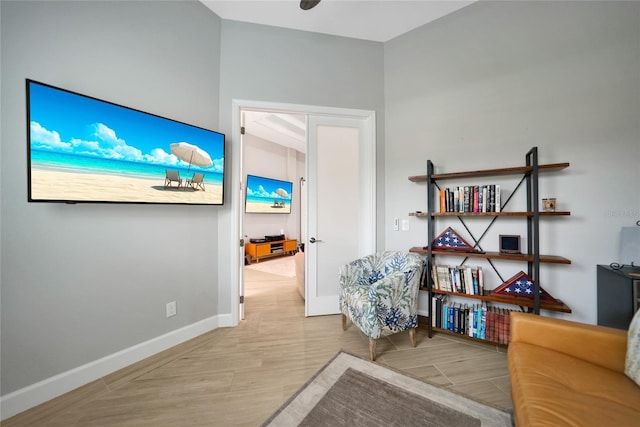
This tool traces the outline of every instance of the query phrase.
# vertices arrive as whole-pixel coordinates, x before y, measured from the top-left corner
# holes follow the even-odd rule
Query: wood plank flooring
[[[245,274],[246,319],[236,328],[220,328],[142,361],[2,422],[2,426],[255,426],[262,423],[337,352],[342,350],[368,358],[368,339],[353,325],[343,332],[340,315],[304,318],[304,303],[295,287],[295,278],[246,269]],[[475,400],[503,409],[512,409],[505,349],[441,334],[429,339],[422,327],[417,334],[417,348],[410,347],[408,333],[400,333],[380,340],[377,345],[378,358],[376,362],[403,372],[411,376],[467,396]]]

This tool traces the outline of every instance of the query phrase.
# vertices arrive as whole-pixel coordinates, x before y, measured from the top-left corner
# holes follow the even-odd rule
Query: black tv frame
[[[27,119],[27,184],[28,202],[65,203],[109,203],[128,204],[197,205],[224,206],[225,166],[225,135],[220,132],[185,123],[30,79],[25,79]],[[179,148],[188,149],[185,143],[198,146],[208,154],[211,165],[205,165],[206,157],[200,164],[180,158],[171,151],[171,144],[183,144]],[[177,171],[181,181],[172,181],[167,178]],[[96,132],[87,139],[88,129]],[[121,128],[115,130],[113,123]],[[109,157],[118,154],[121,158]],[[144,141],[141,136],[148,136]]]

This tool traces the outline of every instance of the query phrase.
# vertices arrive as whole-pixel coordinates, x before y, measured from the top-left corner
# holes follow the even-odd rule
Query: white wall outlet
[[[399,218],[395,218],[394,221],[393,229],[396,231],[399,231]]]
[[[409,229],[409,221],[407,220],[402,220],[402,231],[408,231]]]
[[[173,301],[166,304],[166,317],[169,318],[175,316],[177,313],[177,306],[176,301]]]

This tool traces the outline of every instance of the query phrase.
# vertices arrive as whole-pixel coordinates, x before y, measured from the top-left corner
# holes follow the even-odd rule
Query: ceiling
[[[290,114],[271,112],[251,111],[247,110],[242,112],[243,116],[242,118],[246,133],[296,150],[302,153],[306,153],[306,116],[303,114]]]
[[[389,40],[468,5],[474,2],[466,0],[333,0],[322,0],[315,8],[305,11],[299,7],[299,0],[199,0],[207,7],[223,19],[287,28],[381,42],[385,42]]]
[[[223,19],[280,27],[379,42],[385,42],[470,4],[476,0],[456,0],[323,0],[313,9],[305,11],[299,7],[300,0],[199,0],[207,7]],[[266,112],[244,111],[245,128],[247,133],[297,150],[306,153],[306,117],[301,115]]]

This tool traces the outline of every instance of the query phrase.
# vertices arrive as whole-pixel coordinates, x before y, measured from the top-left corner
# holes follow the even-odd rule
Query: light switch
[[[409,221],[407,220],[402,220],[402,231],[408,231],[409,229]]]

